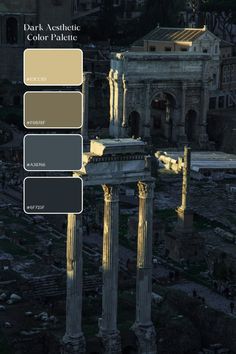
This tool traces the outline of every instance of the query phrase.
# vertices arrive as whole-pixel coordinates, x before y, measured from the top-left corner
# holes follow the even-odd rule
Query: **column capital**
[[[102,186],[104,193],[104,201],[109,202],[118,202],[119,200],[119,186],[117,185],[102,185]]]
[[[143,182],[139,181],[138,184],[139,198],[144,199],[149,198],[153,198],[154,194],[154,183],[152,182]]]

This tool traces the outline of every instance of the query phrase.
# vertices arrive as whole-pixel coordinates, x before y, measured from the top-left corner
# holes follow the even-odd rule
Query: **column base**
[[[73,337],[66,335],[63,337],[61,354],[75,354],[86,353],[86,346],[85,339],[83,334],[81,334],[81,335],[77,337]]]
[[[99,337],[101,338],[104,348],[104,354],[120,354],[122,353],[121,348],[121,340],[119,331],[118,331],[111,333],[108,332],[101,329],[100,330],[98,336]]]
[[[209,147],[209,139],[207,134],[205,133],[201,133],[199,137],[199,144],[200,148],[204,149],[208,149]]]
[[[122,124],[121,131],[121,138],[128,138],[128,126],[126,124]]]
[[[110,122],[109,129],[109,133],[110,137],[114,138],[118,138],[119,136],[119,127],[118,127],[112,122]]]
[[[188,139],[186,134],[184,133],[182,134],[177,136],[177,143],[178,147],[184,148],[184,146],[188,145]]]
[[[142,325],[138,323],[136,323],[131,327],[134,332],[137,338],[138,342],[138,353],[141,354],[156,354],[157,352],[156,339],[156,332],[154,327],[153,324],[147,325]]]

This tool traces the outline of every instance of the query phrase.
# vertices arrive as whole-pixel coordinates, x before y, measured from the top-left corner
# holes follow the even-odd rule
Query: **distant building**
[[[180,51],[185,52],[206,53],[212,56],[212,61],[217,61],[216,65],[212,66],[211,70],[212,76],[212,85],[210,94],[209,109],[223,109],[228,107],[232,107],[236,105],[236,57],[234,54],[234,45],[217,37],[204,26],[203,28],[160,28],[158,27],[139,40],[134,43],[131,48],[131,51],[139,51],[158,52],[162,51],[169,52],[173,52]]]
[[[102,10],[104,4],[104,0],[73,0],[73,19],[76,20],[80,19],[84,22],[92,24],[92,19],[96,20],[100,14]],[[111,0],[114,10],[114,14],[116,14],[118,20],[121,24],[125,21],[128,21],[140,17],[143,11],[145,4],[147,0]]]
[[[24,24],[28,24],[32,26],[42,24],[43,26],[48,24],[55,25],[64,24],[68,25],[72,23],[72,0],[45,0],[41,1],[33,0],[17,0],[13,1],[5,0],[1,0],[0,5],[0,23],[1,27],[0,44],[0,56],[1,60],[0,65],[0,79],[6,79],[15,82],[22,82],[23,54],[23,50],[27,47],[33,47],[37,46],[41,47],[48,46],[55,46],[55,44],[50,41],[37,43],[27,41],[26,34],[24,31]],[[56,47],[60,46],[60,42],[56,42]],[[63,47],[68,44],[62,43]]]
[[[182,144],[190,142],[203,148],[207,146],[207,115],[210,110],[231,107],[236,104],[236,89],[234,72],[236,59],[233,55],[233,48],[231,44],[223,41],[212,33],[205,26],[201,28],[163,28],[157,27],[139,40],[135,41],[128,52],[114,54],[111,59],[110,82],[111,101],[110,112],[110,134],[115,137],[140,136],[145,138],[156,137],[161,137],[166,141],[176,144]]]
[[[211,55],[213,59],[218,59],[220,51],[219,50],[220,39],[212,33],[204,26],[203,28],[163,28],[157,27],[152,31],[134,43],[131,48],[132,51],[146,51],[150,52],[161,51],[171,52],[182,51],[196,52],[207,53]]]

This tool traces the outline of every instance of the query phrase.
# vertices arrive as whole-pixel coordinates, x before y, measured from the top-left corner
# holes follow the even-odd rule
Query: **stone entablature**
[[[114,184],[132,183],[140,180],[145,181],[153,180],[150,174],[151,158],[145,151],[147,144],[138,139],[102,139],[100,140],[91,140],[90,145],[90,152],[83,154],[83,166],[81,170],[74,173],[74,175],[82,177],[85,186],[101,185],[109,183]]]
[[[177,79],[182,81],[185,79],[191,82],[191,78],[195,80],[202,80],[202,75],[207,73],[207,67],[210,63],[211,58],[209,54],[189,53],[175,53],[177,52],[169,53],[161,52],[157,53],[127,52],[123,53],[113,53],[111,59],[111,71],[110,75],[116,80],[122,75],[126,75],[124,79],[128,82],[133,79],[135,84],[139,83],[141,84],[148,79],[158,82],[162,79],[172,80]],[[138,82],[136,76],[138,73]]]

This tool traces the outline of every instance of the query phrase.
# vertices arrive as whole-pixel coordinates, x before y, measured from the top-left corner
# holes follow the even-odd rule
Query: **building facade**
[[[169,142],[176,144],[190,142],[206,148],[208,142],[206,130],[207,122],[207,115],[212,103],[212,98],[221,95],[225,96],[228,92],[222,90],[222,73],[221,40],[204,27],[199,29],[193,28],[157,28],[133,44],[129,52],[114,54],[111,59],[110,82],[110,134],[115,137],[138,136],[146,138],[155,137],[160,137]],[[227,61],[233,60],[227,56]]]
[[[0,80],[6,79],[14,83],[18,82],[22,82],[23,52],[26,47],[43,47],[47,46],[51,47],[55,46],[55,44],[50,41],[46,42],[40,42],[28,41],[26,37],[27,32],[24,31],[24,24],[28,24],[32,26],[42,24],[42,26],[49,24],[54,25],[64,24],[69,25],[72,21],[72,4],[71,0],[45,0],[41,1],[33,0],[17,0],[13,2],[6,0],[2,0],[0,6],[0,55],[1,59],[0,70]],[[60,42],[56,42],[56,46],[60,46]],[[62,43],[63,47],[68,44]]]

